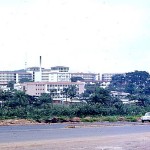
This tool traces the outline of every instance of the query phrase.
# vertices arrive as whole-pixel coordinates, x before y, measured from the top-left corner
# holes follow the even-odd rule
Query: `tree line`
[[[105,89],[100,87],[100,83],[92,84],[85,84],[85,91],[83,94],[79,95],[76,94],[76,87],[69,87],[63,90],[62,94],[64,94],[66,98],[72,99],[77,96],[82,101],[79,103],[72,103],[69,105],[59,105],[53,103],[53,92],[50,94],[44,93],[38,97],[31,96],[21,91],[17,91],[11,88],[9,91],[0,91],[0,119],[15,118],[21,118],[39,120],[45,120],[52,117],[56,116],[58,117],[62,116],[73,117],[78,116],[76,117],[97,116],[105,116],[122,115],[120,116],[129,115],[141,115],[146,112],[150,110],[150,98],[149,100],[150,94],[150,76],[147,72],[143,71],[136,71],[132,72],[113,76],[112,80],[109,86]],[[114,91],[127,92],[131,94],[128,97],[130,100],[135,99],[139,100],[141,103],[140,105],[132,104],[123,104],[120,99],[111,95],[112,90]]]
[[[138,100],[142,106],[145,106],[150,104],[150,74],[148,72],[144,71],[133,71],[135,72],[131,72],[124,74],[118,74],[113,76],[109,86],[108,88],[110,91],[114,91],[125,92],[129,93],[131,95],[128,96],[129,100]]]

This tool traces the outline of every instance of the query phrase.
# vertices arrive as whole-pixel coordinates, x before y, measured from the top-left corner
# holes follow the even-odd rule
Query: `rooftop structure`
[[[36,72],[40,71],[40,67],[30,67],[25,70],[27,71],[32,71]],[[42,70],[44,69],[43,67]]]
[[[69,72],[69,67],[61,66],[53,66],[55,67],[51,67],[51,71],[54,71],[57,72],[55,71],[60,72]]]

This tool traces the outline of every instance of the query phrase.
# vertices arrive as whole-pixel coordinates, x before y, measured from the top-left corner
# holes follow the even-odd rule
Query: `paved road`
[[[72,138],[76,138],[81,137],[79,138],[86,137],[101,137],[105,136],[130,134],[139,133],[143,133],[150,132],[150,123],[141,125],[137,124],[129,124],[118,126],[114,124],[111,126],[99,126],[99,124],[95,127],[94,128],[90,126],[91,124],[83,127],[79,126],[75,128],[67,128],[68,124],[54,124],[40,125],[36,125],[16,126],[0,126],[0,143],[5,143],[20,142],[31,141],[50,140]]]

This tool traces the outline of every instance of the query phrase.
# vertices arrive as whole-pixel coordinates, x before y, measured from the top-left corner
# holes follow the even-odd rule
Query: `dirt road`
[[[141,150],[141,149],[145,150],[149,150],[150,148],[150,131],[149,133],[131,134],[122,135],[108,136],[101,137],[83,138],[77,138],[67,139],[53,140],[49,140],[26,142],[5,143],[0,144],[0,149],[5,150]]]

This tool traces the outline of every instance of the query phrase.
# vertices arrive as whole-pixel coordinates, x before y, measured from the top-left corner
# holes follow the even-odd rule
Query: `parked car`
[[[146,112],[148,113],[145,113],[145,115],[141,117],[141,120],[143,124],[145,121],[149,121],[150,123],[150,112]]]

